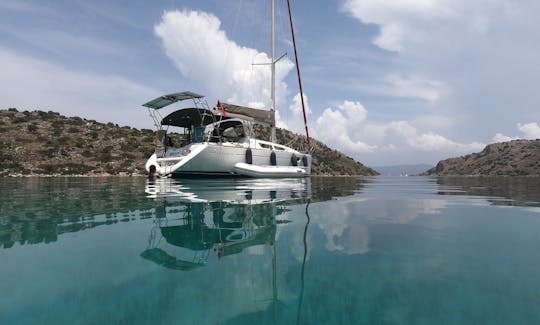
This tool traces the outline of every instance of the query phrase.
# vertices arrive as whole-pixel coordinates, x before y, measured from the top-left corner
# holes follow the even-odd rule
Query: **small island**
[[[0,142],[0,176],[131,176],[146,175],[144,164],[155,148],[155,131],[148,129],[138,129],[111,123],[103,123],[79,117],[67,117],[52,111],[19,111],[13,107],[9,109],[0,109],[0,131],[2,135]],[[354,175],[369,176],[379,175],[376,171],[334,149],[330,148],[321,142],[313,140],[315,149],[312,162],[312,174],[328,176],[350,176]],[[306,138],[284,129],[276,129],[276,137],[283,143],[304,143]],[[264,128],[257,128],[256,130],[263,139],[269,131]]]
[[[481,152],[444,160],[440,161],[435,167],[424,172],[420,175],[451,176],[540,176],[540,139],[534,140],[516,140],[505,142],[491,144],[485,147]]]

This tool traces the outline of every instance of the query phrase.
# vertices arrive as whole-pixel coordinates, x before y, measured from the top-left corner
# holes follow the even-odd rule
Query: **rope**
[[[304,100],[302,85],[300,71],[298,56],[295,37],[293,22],[290,3],[290,0],[287,0],[289,17],[290,24],[292,37],[293,45],[295,56],[296,67],[298,79],[300,94],[301,101],[303,113],[304,122],[308,147],[311,148],[310,138],[309,135],[307,123],[307,119],[305,107]]]

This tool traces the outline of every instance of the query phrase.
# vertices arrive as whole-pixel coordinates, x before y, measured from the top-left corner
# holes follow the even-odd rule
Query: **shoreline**
[[[104,173],[102,174],[90,174],[86,175],[82,174],[78,175],[76,174],[72,175],[50,174],[33,174],[29,175],[17,174],[13,174],[2,176],[0,176],[0,179],[15,178],[71,178],[95,178],[118,177],[148,177],[148,174],[122,174],[124,173],[116,174],[110,174]],[[342,178],[347,177],[372,177],[383,176],[381,175],[337,175],[315,174],[306,177],[338,177]],[[233,178],[236,176],[232,176],[229,178]],[[240,176],[236,177],[237,178],[242,177]],[[177,179],[182,179],[181,177]]]

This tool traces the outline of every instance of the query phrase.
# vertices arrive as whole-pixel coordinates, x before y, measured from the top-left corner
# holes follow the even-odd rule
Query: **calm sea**
[[[0,324],[295,324],[540,324],[540,180],[533,178],[466,178],[380,177],[376,178],[317,178],[297,180],[160,180],[150,184],[145,178],[52,178],[0,179]]]

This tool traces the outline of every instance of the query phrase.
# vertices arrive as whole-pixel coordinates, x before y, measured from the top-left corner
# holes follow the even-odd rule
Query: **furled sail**
[[[275,125],[275,112],[271,110],[257,109],[226,103],[221,103],[226,113],[226,117],[234,117],[250,121],[271,125]]]

